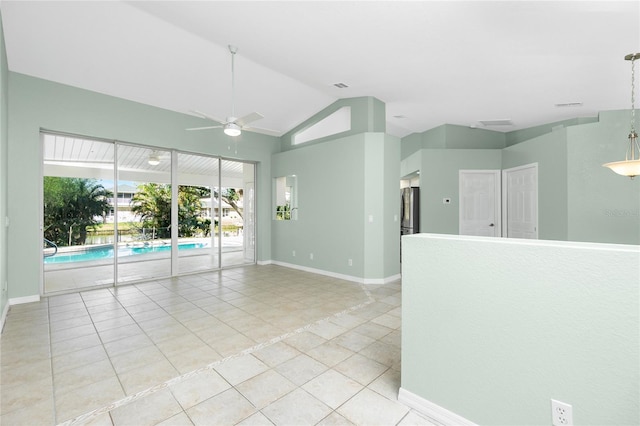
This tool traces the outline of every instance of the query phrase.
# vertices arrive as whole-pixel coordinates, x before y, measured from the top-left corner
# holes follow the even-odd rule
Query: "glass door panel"
[[[217,221],[218,201],[216,197],[212,196],[219,185],[219,158],[183,153],[178,153],[178,249],[178,273],[181,274],[219,268],[219,245],[215,230],[215,226]]]
[[[67,136],[43,133],[43,208],[42,212],[44,293],[84,289],[99,286],[114,284],[114,227],[112,214],[114,165],[114,148],[113,143]]]
[[[170,151],[156,150],[139,146],[117,144],[117,202],[115,212],[117,227],[117,279],[119,283],[171,276],[171,204],[172,200],[171,179],[171,155]]]
[[[221,187],[220,191],[221,205],[221,218],[219,223],[221,234],[222,260],[222,267],[255,263],[255,191],[254,187],[255,181],[255,164],[227,160],[221,160]]]

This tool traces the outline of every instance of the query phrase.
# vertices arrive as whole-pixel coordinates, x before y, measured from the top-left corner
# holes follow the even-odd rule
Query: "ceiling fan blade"
[[[256,127],[246,126],[248,127],[243,127],[243,130],[249,131],[251,132],[263,134],[273,136],[281,136],[282,132],[270,129]]]
[[[190,128],[184,129],[188,131],[200,130],[213,129],[217,128],[221,128],[224,126],[220,125],[217,125],[219,126],[208,126],[202,127]]]
[[[256,112],[254,112],[239,118],[235,120],[235,123],[242,127],[254,121],[260,120],[260,119],[264,118],[264,116]]]
[[[189,111],[203,118],[205,118],[222,124],[226,124],[228,122],[225,120],[223,120],[209,115],[205,113],[201,112],[197,110],[191,110]]]

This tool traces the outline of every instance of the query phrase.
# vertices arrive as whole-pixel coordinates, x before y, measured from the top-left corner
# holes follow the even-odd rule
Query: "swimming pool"
[[[114,255],[113,246],[102,246],[74,252],[59,252],[54,256],[44,258],[44,264],[55,264],[112,259]],[[171,251],[171,245],[150,246],[128,247],[120,247],[118,250],[118,257],[133,256],[135,255]],[[178,250],[187,250],[211,247],[209,243],[184,243],[178,245]]]

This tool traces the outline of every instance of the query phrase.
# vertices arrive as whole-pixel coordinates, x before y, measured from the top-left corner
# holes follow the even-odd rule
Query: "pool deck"
[[[113,257],[104,259],[88,261],[44,264],[44,294],[74,291],[105,286],[110,286],[114,284],[114,270]],[[161,251],[159,252],[118,257],[118,284],[127,284],[133,282],[171,277],[171,251]],[[202,249],[180,250],[177,269],[179,275],[218,269],[218,251],[216,247],[213,251],[209,248]],[[250,264],[255,262],[245,260],[240,236],[240,244],[236,241],[224,240],[231,245],[222,246],[222,267]]]

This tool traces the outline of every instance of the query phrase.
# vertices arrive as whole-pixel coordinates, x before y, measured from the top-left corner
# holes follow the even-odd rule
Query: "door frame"
[[[535,170],[536,180],[535,203],[536,207],[535,234],[535,239],[539,239],[539,202],[538,179],[539,171],[537,162],[501,170],[502,172],[502,216],[504,219],[503,236],[508,238],[508,200],[509,194],[507,177],[509,173],[531,168]]]

